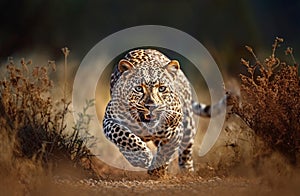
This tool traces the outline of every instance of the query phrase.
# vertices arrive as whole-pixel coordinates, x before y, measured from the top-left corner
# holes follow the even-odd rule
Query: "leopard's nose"
[[[145,107],[150,111],[152,111],[158,108],[159,106],[156,104],[145,104]]]

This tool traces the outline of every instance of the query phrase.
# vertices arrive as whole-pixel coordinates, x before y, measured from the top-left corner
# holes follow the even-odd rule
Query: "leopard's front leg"
[[[173,156],[178,149],[179,147],[180,142],[182,138],[182,132],[180,127],[178,127],[174,130],[165,130],[164,137],[162,138],[158,138],[154,143],[157,147],[157,152],[155,156],[152,161],[150,168],[148,170],[148,174],[155,176],[164,176],[168,168],[168,166]]]
[[[153,156],[150,150],[147,146],[146,143],[141,140],[138,136],[131,132],[128,128],[123,125],[122,125],[117,121],[113,119],[107,119],[105,118],[103,122],[103,127],[105,136],[116,145],[124,156],[132,165],[136,167],[147,168],[150,166],[153,158]]]

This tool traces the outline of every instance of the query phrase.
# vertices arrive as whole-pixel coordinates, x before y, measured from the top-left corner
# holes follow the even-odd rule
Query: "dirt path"
[[[168,179],[150,180],[152,179],[140,180],[128,180],[124,179],[115,181],[113,180],[95,180],[91,179],[79,180],[64,180],[55,185],[52,190],[56,190],[55,192],[63,193],[66,195],[173,195],[227,195],[284,195],[297,195],[295,189],[290,189],[285,186],[280,187],[274,184],[271,184],[258,179],[254,179],[250,180],[245,178],[231,177],[222,178],[216,177],[207,179],[203,179],[200,177],[169,177]]]

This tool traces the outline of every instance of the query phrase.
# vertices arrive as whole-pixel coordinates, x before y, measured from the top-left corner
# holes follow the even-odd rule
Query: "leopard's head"
[[[151,65],[141,65],[135,66],[130,62],[124,59],[118,63],[118,68],[122,75],[119,80],[115,90],[112,96],[117,98],[122,102],[131,118],[132,119],[139,124],[146,127],[151,128],[158,126],[165,126],[169,127],[178,125],[182,117],[181,103],[177,93],[178,89],[175,88],[175,78],[180,67],[178,61],[174,60],[170,61],[167,65],[162,66],[156,65],[153,61]],[[148,62],[143,62],[147,64]]]

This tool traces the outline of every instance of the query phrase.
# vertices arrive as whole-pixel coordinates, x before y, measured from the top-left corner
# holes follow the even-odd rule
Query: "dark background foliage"
[[[295,47],[300,46],[300,1],[268,0],[263,1],[257,0],[235,0],[231,1],[217,0],[186,0],[140,1],[136,0],[118,1],[103,0],[99,1],[71,0],[50,0],[12,1],[5,0],[0,2],[0,60],[5,62],[8,56],[23,57],[25,51],[38,52],[44,52],[51,57],[60,58],[60,47],[67,46],[72,50],[73,58],[81,60],[88,51],[98,42],[105,37],[119,30],[132,26],[149,24],[170,26],[186,32],[198,39],[212,54],[220,67],[239,67],[239,56],[244,56],[244,44],[250,44],[262,50],[270,48],[263,48],[270,45],[276,36],[286,38],[286,44]],[[297,49],[295,55],[297,60]],[[238,69],[233,74],[238,73]]]

